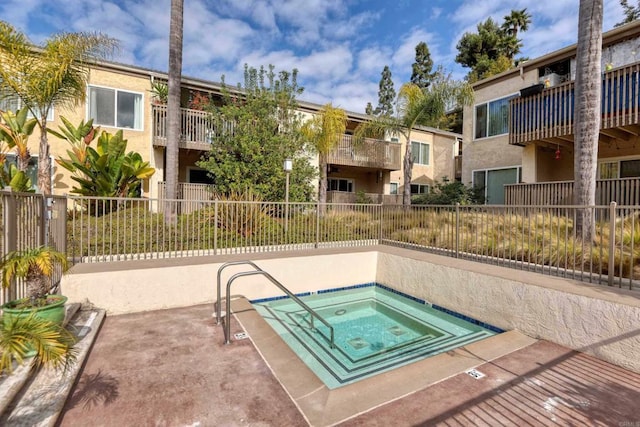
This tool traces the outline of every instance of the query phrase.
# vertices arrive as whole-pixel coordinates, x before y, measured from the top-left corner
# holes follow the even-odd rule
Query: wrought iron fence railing
[[[99,262],[283,251],[327,247],[347,247],[382,244],[406,247],[450,256],[590,282],[634,289],[640,288],[640,207],[636,206],[530,206],[526,205],[404,206],[369,204],[336,204],[257,202],[214,200],[173,200],[73,197],[54,197],[53,207],[46,208],[46,199],[31,195],[34,201],[25,203],[21,209],[11,208],[11,203],[24,200],[19,196],[2,193],[2,254],[6,253],[18,230],[26,235],[19,245],[33,245],[41,241],[32,236],[42,236],[42,219],[47,211],[51,218],[47,240],[76,262]],[[595,237],[591,242],[577,233],[576,218],[584,208],[595,218]],[[178,212],[171,223],[166,220],[162,212]],[[25,213],[9,219],[11,209]],[[43,208],[32,208],[29,203]],[[12,294],[21,294],[15,288]],[[10,296],[5,290],[3,298]]]

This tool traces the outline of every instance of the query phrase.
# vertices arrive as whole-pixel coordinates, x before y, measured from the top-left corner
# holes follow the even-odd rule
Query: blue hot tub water
[[[490,330],[435,309],[428,305],[389,291],[379,286],[370,286],[306,296],[301,299],[333,327],[335,348],[331,348],[329,340],[330,331],[322,322],[315,319],[311,327],[310,314],[294,301],[288,298],[254,303],[256,309],[292,349],[329,388],[335,388],[428,357],[480,340],[495,334]]]

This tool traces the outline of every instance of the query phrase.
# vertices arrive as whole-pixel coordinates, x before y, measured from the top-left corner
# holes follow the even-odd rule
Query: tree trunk
[[[180,103],[183,36],[183,16],[184,0],[171,0],[171,13],[169,43],[168,97],[167,102],[167,139],[165,173],[165,200],[176,200],[178,195],[179,145],[181,130],[181,116]],[[164,206],[165,223],[172,224],[176,222],[177,216],[177,202],[167,202]]]
[[[403,190],[403,205],[407,206],[411,205],[411,184],[412,176],[413,158],[410,137],[410,133],[408,133],[403,164],[404,185]]]
[[[601,118],[601,88],[602,84],[601,65],[602,39],[603,0],[581,0],[579,8],[579,20],[575,88],[575,103],[576,107],[575,116],[574,196],[576,205],[589,206],[595,205],[595,197],[596,175],[598,152],[598,140]],[[595,222],[593,210],[584,208],[579,211],[576,218],[576,234],[585,241],[592,241],[595,233]]]
[[[327,196],[327,180],[328,182],[327,165],[326,160],[324,155],[320,154],[319,157],[320,170],[319,195],[319,204],[323,205],[326,204]]]
[[[41,193],[45,195],[49,195],[52,193],[51,182],[51,173],[50,150],[47,137],[47,125],[46,116],[43,116],[40,129],[41,133],[40,138],[38,164],[38,188]]]

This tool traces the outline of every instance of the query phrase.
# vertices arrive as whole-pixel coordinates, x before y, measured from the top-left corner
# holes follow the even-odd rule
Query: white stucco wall
[[[603,286],[590,285],[570,280],[428,254],[413,253],[404,250],[410,257],[381,252],[378,257],[377,282],[393,287],[399,290],[506,330],[516,329],[531,337],[545,339],[592,355],[640,373],[640,302],[637,293]]]
[[[62,278],[61,291],[72,302],[89,302],[105,310],[111,315],[211,303],[216,299],[216,275],[220,264],[231,260],[250,259],[295,293],[377,282],[506,330],[517,330],[532,337],[548,340],[595,356],[640,373],[640,300],[637,292],[602,286],[590,285],[571,280],[387,246],[343,250],[330,249],[313,251],[209,257],[78,265]],[[231,293],[253,299],[283,295],[276,287],[261,276],[240,278],[232,287]],[[245,267],[230,267],[223,275],[223,285],[234,272],[251,270]]]
[[[367,251],[347,254],[338,253],[323,255],[286,257],[292,254],[253,254],[231,257],[211,257],[140,261],[132,261],[98,264],[83,264],[75,266],[62,278],[61,291],[71,302],[88,302],[107,311],[111,315],[188,306],[214,302],[216,298],[216,278],[219,267],[226,261],[242,259],[251,260],[293,292],[297,293],[374,282],[376,269],[377,251]],[[262,276],[252,276],[238,279],[232,284],[231,295],[242,295],[250,299],[265,298],[284,294]],[[229,277],[238,272],[253,270],[250,266],[229,266],[222,275],[222,296],[226,294],[224,287]]]

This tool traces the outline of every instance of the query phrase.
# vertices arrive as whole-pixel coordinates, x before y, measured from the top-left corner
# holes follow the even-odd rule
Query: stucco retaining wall
[[[368,250],[349,253],[339,253],[334,250],[317,250],[310,256],[294,256],[290,253],[258,254],[246,254],[239,256],[224,256],[86,264],[75,265],[62,279],[61,292],[69,298],[69,302],[88,302],[107,311],[110,315],[188,306],[213,302],[216,298],[216,277],[218,269],[226,261],[251,260],[295,293],[371,282],[375,281],[377,252]],[[252,276],[238,279],[232,284],[231,295],[242,295],[250,299],[264,298],[283,294],[264,277]],[[247,265],[227,267],[222,276],[222,296],[226,293],[224,287],[229,277],[234,273],[253,269]]]
[[[404,250],[399,250],[394,253],[381,252],[378,258],[377,281],[394,288],[507,330],[516,329],[531,337],[544,339],[587,353],[640,373],[640,295],[636,292],[586,284],[570,280],[521,271]]]
[[[88,301],[111,315],[211,303],[215,300],[216,276],[219,266],[226,261],[251,259],[295,293],[373,282],[378,282],[507,330],[515,329],[534,338],[541,338],[587,353],[640,373],[640,293],[602,286],[590,285],[571,280],[387,246],[375,246],[370,248],[324,249],[302,252],[255,254],[77,265],[63,278],[61,289],[71,303]],[[239,279],[231,289],[232,295],[242,295],[250,299],[269,297],[283,294],[264,278],[256,276]],[[234,273],[247,267],[230,267],[223,276],[223,284]]]

